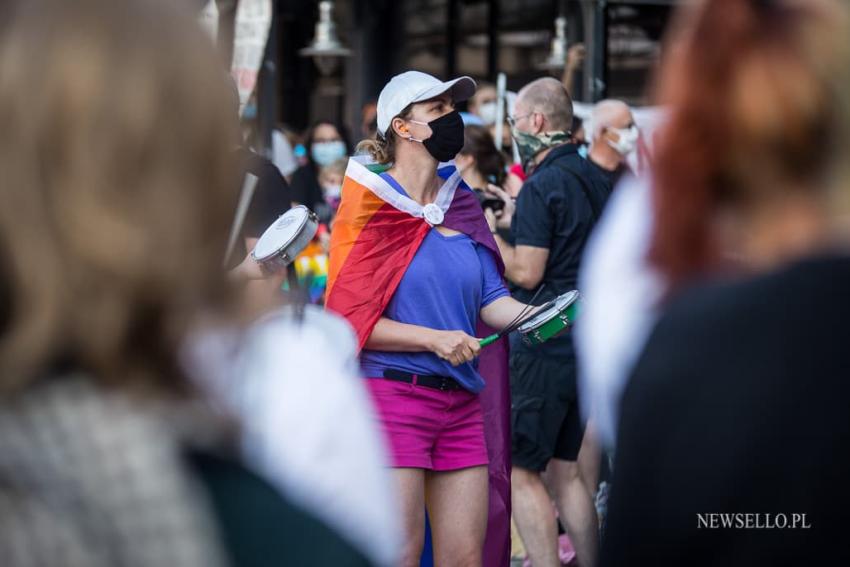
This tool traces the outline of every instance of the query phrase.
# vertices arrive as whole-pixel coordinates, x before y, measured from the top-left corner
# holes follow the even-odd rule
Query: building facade
[[[330,120],[348,125],[352,138],[358,138],[361,105],[375,98],[390,76],[412,67],[442,77],[466,75],[494,83],[497,73],[505,72],[509,90],[516,90],[532,79],[552,73],[539,67],[549,54],[557,16],[565,16],[567,44],[583,43],[588,53],[572,88],[575,98],[589,103],[611,96],[638,105],[649,104],[648,87],[662,55],[662,41],[676,0],[335,0],[332,15],[340,40],[352,50],[351,56],[340,59],[331,73],[320,73],[313,61],[298,54],[311,41],[318,15],[318,2],[305,0],[274,0],[274,20],[260,86],[261,119],[265,124],[282,123],[301,130],[317,120]]]

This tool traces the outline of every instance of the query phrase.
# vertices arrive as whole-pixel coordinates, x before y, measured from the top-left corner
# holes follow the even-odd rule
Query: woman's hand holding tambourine
[[[430,350],[435,353],[438,357],[449,362],[454,366],[469,362],[478,356],[481,348],[479,339],[471,336],[462,331],[435,331],[430,346]]]

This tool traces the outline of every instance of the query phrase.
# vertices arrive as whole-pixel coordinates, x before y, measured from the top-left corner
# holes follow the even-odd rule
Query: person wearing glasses
[[[578,146],[571,141],[572,101],[564,86],[556,79],[546,78],[532,82],[519,92],[514,113],[509,119],[525,172],[529,174],[515,204],[504,194],[504,212],[498,221],[492,213],[486,213],[506,267],[505,277],[513,284],[513,297],[526,304],[541,285],[545,286],[535,302],[543,303],[577,287],[577,275],[583,247],[610,193],[610,186],[578,152]],[[560,514],[582,565],[594,566],[597,542],[597,520],[589,491],[580,476],[576,462],[584,431],[577,403],[575,354],[570,333],[535,347],[525,345],[517,336],[512,336],[510,365],[512,406],[512,502],[515,521],[534,566],[558,566],[557,530],[550,497],[540,473],[547,470]],[[510,227],[508,240],[496,233],[503,227]]]

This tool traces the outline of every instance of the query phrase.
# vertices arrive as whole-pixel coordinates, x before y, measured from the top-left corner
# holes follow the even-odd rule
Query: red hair
[[[660,136],[655,163],[654,207],[656,219],[649,260],[667,277],[671,290],[716,266],[719,254],[712,237],[712,218],[720,205],[744,206],[791,186],[813,187],[829,168],[828,150],[839,124],[834,83],[842,62],[845,18],[842,6],[830,0],[710,0],[679,17],[680,39],[659,83],[660,101],[671,109],[670,119]]]

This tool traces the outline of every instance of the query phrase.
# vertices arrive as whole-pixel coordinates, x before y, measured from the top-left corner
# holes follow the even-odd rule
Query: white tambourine
[[[304,205],[300,205],[291,209],[277,219],[260,237],[252,253],[252,258],[271,271],[276,271],[289,265],[314,237],[318,228],[318,217]]]

